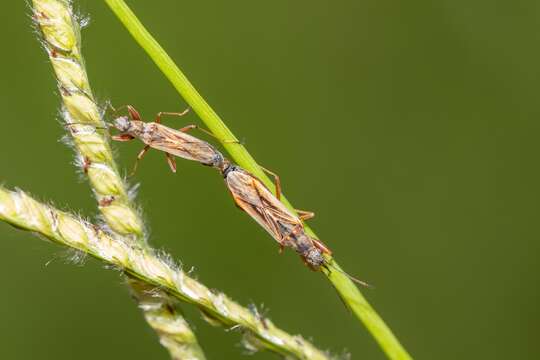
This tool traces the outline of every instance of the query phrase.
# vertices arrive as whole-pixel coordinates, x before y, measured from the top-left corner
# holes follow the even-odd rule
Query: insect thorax
[[[222,159],[222,161],[218,166],[214,166],[220,170],[223,176],[223,178],[227,178],[227,177],[230,173],[238,170],[240,168],[239,167],[231,163],[225,159]]]
[[[134,120],[129,122],[129,128],[126,130],[124,132],[129,134],[138,138],[142,138],[147,131],[147,125],[143,122]]]
[[[210,162],[210,163],[204,165],[208,165],[213,167],[216,168],[221,171],[221,167],[222,168],[225,161],[225,160],[222,154],[218,151],[212,147],[211,147],[214,151],[212,158]]]

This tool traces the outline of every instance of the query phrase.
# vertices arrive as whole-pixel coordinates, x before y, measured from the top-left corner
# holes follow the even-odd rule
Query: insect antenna
[[[370,289],[374,289],[374,286],[355,277],[354,277],[346,272],[332,265],[330,265],[334,269],[336,270],[347,277],[354,282],[360,285]],[[330,267],[329,269],[329,264],[326,264],[322,266],[330,273],[331,272]]]
[[[65,123],[65,126],[80,125],[84,125],[94,127],[92,128],[97,129],[110,130],[108,129],[112,126],[104,121],[105,126],[103,127],[99,126],[95,126],[91,124],[78,122],[71,122],[69,123]]]

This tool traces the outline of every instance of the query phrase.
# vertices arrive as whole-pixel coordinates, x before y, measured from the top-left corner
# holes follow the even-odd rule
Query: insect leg
[[[313,218],[315,215],[315,213],[310,211],[306,211],[297,209],[294,210],[298,213],[300,219],[304,221]]]
[[[311,238],[315,246],[316,247],[324,253],[331,255],[332,253],[332,251],[328,248],[321,242],[318,240]]]
[[[279,245],[279,254],[282,254],[284,249],[287,245],[287,243],[291,237],[291,235],[290,233],[286,235],[281,237],[281,239],[279,240],[275,239],[278,241]]]
[[[161,116],[164,115],[179,116],[183,116],[188,113],[190,109],[188,108],[182,112],[178,113],[179,112],[159,112],[156,116],[155,121],[156,123],[160,123],[161,121]]]
[[[129,176],[133,176],[135,173],[138,167],[139,161],[143,158],[146,153],[150,148],[149,144],[148,146],[147,144],[139,153],[138,155],[132,171]]]
[[[127,134],[118,134],[120,135],[115,135],[111,136],[112,139],[116,141],[125,142],[133,140],[135,138],[131,135]]]
[[[165,153],[167,161],[173,173],[176,173],[176,162],[173,156],[169,153]]]
[[[237,140],[224,140],[219,138],[211,132],[194,124],[191,124],[186,126],[179,129],[179,130],[183,132],[187,132],[193,129],[197,129],[216,139],[222,143],[235,143],[239,144],[241,143]]]
[[[187,132],[192,129],[197,128],[197,125],[191,124],[192,125],[188,125],[179,129],[179,131],[183,132]]]
[[[259,165],[260,168],[265,172],[273,177],[274,177],[275,193],[277,199],[280,200],[281,194],[281,184],[280,177],[276,174],[269,170]]]

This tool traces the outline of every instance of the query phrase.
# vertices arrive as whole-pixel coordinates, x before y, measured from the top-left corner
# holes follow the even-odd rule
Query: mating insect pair
[[[182,116],[187,112],[177,113],[159,112],[154,122],[147,123],[143,122],[138,112],[131,106],[126,106],[130,116],[121,116],[113,120],[113,126],[122,133],[112,136],[113,140],[122,141],[129,141],[137,138],[146,144],[137,157],[137,161],[134,169],[147,151],[151,148],[164,151],[172,171],[176,171],[176,165],[173,155],[186,159],[196,161],[204,165],[212,167],[220,171],[237,206],[246,212],[252,217],[280,244],[280,248],[291,247],[300,255],[308,266],[314,270],[318,270],[326,264],[324,253],[331,254],[330,250],[319,241],[306,234],[302,220],[312,216],[312,213],[304,213],[302,219],[294,214],[279,201],[280,192],[280,185],[279,178],[272,173],[276,179],[276,193],[275,197],[260,180],[245,170],[226,159],[216,148],[204,141],[186,133],[197,126],[191,125],[175,130],[160,124],[162,115],[171,115]]]
[[[330,269],[325,254],[330,255],[331,251],[321,242],[307,234],[302,221],[314,216],[311,212],[299,212],[300,216],[295,215],[279,201],[281,190],[279,177],[266,169],[261,168],[275,177],[276,189],[275,195],[256,177],[247,171],[227,160],[216,148],[204,141],[188,134],[186,132],[198,126],[190,125],[177,130],[161,125],[161,115],[172,115],[181,116],[185,114],[187,110],[181,113],[159,112],[154,122],[144,122],[139,114],[133,107],[128,105],[127,109],[129,116],[121,116],[114,119],[111,125],[121,132],[112,136],[113,140],[122,141],[130,141],[138,137],[145,145],[138,155],[133,172],[137,169],[138,163],[150,148],[164,151],[171,171],[176,172],[175,156],[190,160],[196,161],[204,165],[213,167],[221,173],[230,192],[237,206],[247,213],[273,237],[280,244],[280,252],[285,247],[289,247],[295,250],[312,270]],[[367,284],[346,274],[355,281],[363,285]]]

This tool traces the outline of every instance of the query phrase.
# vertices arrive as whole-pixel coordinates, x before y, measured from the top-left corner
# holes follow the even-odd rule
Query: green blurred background
[[[285,191],[295,206],[318,213],[311,224],[345,269],[377,287],[364,293],[416,359],[528,359],[539,358],[538,215],[539,205],[538,137],[540,56],[539,1],[387,1],[327,0],[267,2],[202,0],[198,1],[130,1],[131,6],[260,163],[281,175]],[[218,173],[194,163],[178,160],[178,175],[171,174],[161,153],[148,153],[134,180],[141,183],[139,200],[151,230],[151,244],[170,252],[207,285],[224,291],[242,304],[263,304],[274,321],[289,332],[303,334],[320,347],[338,353],[349,351],[354,359],[385,359],[370,335],[344,307],[324,277],[309,271],[290,250],[280,257],[276,243],[246,215],[235,209]],[[168,357],[144,322],[117,273],[90,259],[82,267],[68,263],[69,252],[1,223],[0,228],[0,272],[4,274],[0,302],[0,359],[164,359]],[[71,165],[72,151],[58,141],[64,132],[57,120],[59,102],[51,67],[30,28],[29,9],[22,0],[3,3],[0,103],[4,115],[0,149],[1,181],[11,187],[17,186],[60,207],[95,217],[95,204],[88,187]],[[181,111],[187,106],[101,1],[75,1],[82,13],[91,15],[91,24],[83,33],[83,49],[93,90],[101,101],[109,99],[116,105],[134,104],[148,120],[159,111]],[[244,359],[237,334],[208,326],[190,306],[184,306],[210,359]],[[123,168],[130,168],[141,143],[115,144]],[[166,122],[177,127],[199,121],[193,113],[183,119],[171,119]],[[273,359],[272,353],[258,353],[255,359]]]

